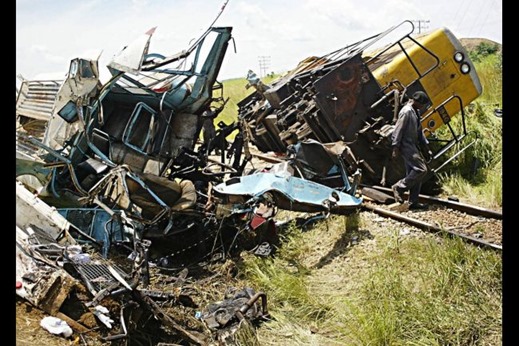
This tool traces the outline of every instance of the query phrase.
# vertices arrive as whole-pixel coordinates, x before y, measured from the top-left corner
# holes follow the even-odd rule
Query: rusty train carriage
[[[464,107],[481,94],[482,88],[475,69],[466,52],[456,37],[446,28],[439,29],[429,34],[413,35],[414,27],[411,21],[405,21],[377,35],[350,45],[319,58],[315,57],[305,59],[296,68],[272,83],[263,95],[253,94],[239,102],[239,118],[246,133],[261,151],[285,152],[287,148],[286,139],[295,133],[300,140],[314,139],[323,143],[342,141],[347,143],[362,170],[363,183],[388,185],[397,181],[404,173],[403,160],[392,160],[390,150],[393,125],[401,106],[413,92],[420,90],[427,93],[431,101],[422,117],[423,127],[431,142],[435,141],[434,156],[429,163],[434,172],[441,167],[445,152],[466,139]],[[458,113],[462,118],[462,131],[457,134],[449,120]],[[434,131],[445,126],[449,126],[451,137],[438,139]],[[388,39],[390,44],[383,45]]]

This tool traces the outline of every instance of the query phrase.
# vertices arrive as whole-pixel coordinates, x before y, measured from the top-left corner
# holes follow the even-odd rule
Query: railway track
[[[422,230],[437,233],[443,233],[451,237],[458,237],[479,247],[502,251],[502,213],[497,211],[483,208],[451,200],[438,198],[420,194],[420,201],[429,205],[428,209],[410,211],[405,204],[394,203],[394,199],[389,193],[390,189],[382,187],[373,186],[362,188],[365,199],[362,208],[382,216],[406,223]]]

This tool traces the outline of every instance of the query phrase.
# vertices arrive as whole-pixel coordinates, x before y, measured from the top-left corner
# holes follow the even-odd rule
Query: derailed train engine
[[[409,21],[405,21],[379,34],[348,46],[321,57],[312,57],[304,60],[294,69],[261,90],[250,95],[239,103],[239,117],[246,132],[261,151],[285,152],[292,137],[300,141],[315,140],[324,143],[342,141],[346,143],[354,157],[353,161],[362,169],[363,183],[375,185],[391,185],[405,174],[403,159],[391,159],[391,136],[398,112],[410,95],[419,90],[426,93],[431,101],[422,115],[422,123],[425,135],[435,144],[433,157],[429,158],[430,172],[435,172],[443,166],[442,155],[466,138],[464,107],[481,94],[482,88],[473,65],[458,39],[446,28],[439,29],[431,33],[417,36],[413,35],[414,25]],[[446,125],[450,130],[448,138],[439,138],[434,131]],[[461,112],[462,131],[452,126],[451,118]],[[376,44],[380,45],[389,40],[394,40],[378,49],[373,48]],[[464,150],[456,146],[459,151]]]

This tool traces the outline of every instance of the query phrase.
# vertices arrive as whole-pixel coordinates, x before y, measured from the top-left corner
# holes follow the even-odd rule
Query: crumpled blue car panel
[[[362,199],[345,193],[327,186],[293,176],[289,175],[281,175],[265,172],[233,178],[214,187],[215,192],[225,195],[238,195],[243,196],[258,197],[267,192],[273,193],[276,197],[276,205],[283,209],[298,211],[319,211],[328,210],[327,204],[331,212],[341,214],[353,211],[360,207]]]

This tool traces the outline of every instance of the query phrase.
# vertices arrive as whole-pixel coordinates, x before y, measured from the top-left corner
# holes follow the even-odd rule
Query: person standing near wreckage
[[[248,82],[244,88],[249,89],[251,86],[254,87],[259,94],[263,100],[265,99],[264,92],[268,90],[269,88],[268,86],[263,83],[257,75],[253,71],[249,69],[246,78]]]
[[[215,117],[216,119],[217,113],[211,108],[209,108],[202,113],[203,123],[202,127],[203,129],[203,137],[204,145],[206,146],[207,154],[210,154],[215,146],[214,140],[216,133],[214,122]],[[216,148],[217,155],[220,152],[219,148]]]
[[[420,145],[427,149],[429,156],[432,156],[432,152],[428,147],[429,143],[423,132],[420,118],[421,112],[430,101],[427,95],[421,91],[416,91],[412,97],[402,108],[399,113],[392,136],[392,157],[395,158],[399,155],[403,156],[406,172],[406,176],[395,183],[392,187],[395,199],[399,203],[405,202],[402,195],[405,191],[409,191],[409,196],[408,201],[410,210],[419,209],[426,209],[427,205],[418,202],[422,181],[428,170],[425,159],[420,149]]]

